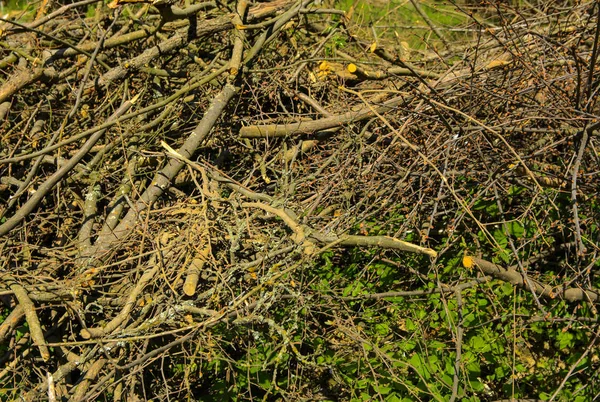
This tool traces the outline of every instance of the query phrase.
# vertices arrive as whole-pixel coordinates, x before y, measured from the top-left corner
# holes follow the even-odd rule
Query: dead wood
[[[556,302],[564,299],[583,309],[597,304],[598,196],[597,118],[594,29],[586,13],[594,2],[553,9],[526,8],[497,21],[500,27],[484,26],[466,12],[464,46],[453,48],[452,34],[425,20],[438,39],[410,52],[395,39],[370,37],[378,27],[365,31],[346,13],[303,1],[167,2],[114,1],[111,9],[96,0],[85,0],[69,5],[42,2],[33,22],[2,21],[0,36],[0,295],[7,316],[1,324],[0,382],[13,399],[40,400],[53,393],[56,400],[185,400],[221,397],[234,388],[244,398],[299,400],[352,399],[346,385],[333,385],[340,369],[322,359],[323,349],[341,356],[375,353],[378,341],[392,346],[405,330],[400,324],[382,339],[346,327],[371,320],[361,315],[375,304],[377,311],[393,310],[392,298],[419,298],[439,294],[448,314],[450,297],[459,311],[470,290],[486,291],[499,281],[512,284],[534,301],[540,316],[563,311]],[[448,394],[456,401],[462,374],[463,321],[453,324],[445,343],[457,361]],[[469,270],[459,266],[463,253],[473,255]],[[568,317],[583,326],[589,317]],[[389,364],[390,375],[407,377]]]

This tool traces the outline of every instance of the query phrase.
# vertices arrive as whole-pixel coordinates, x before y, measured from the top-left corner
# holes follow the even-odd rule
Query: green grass
[[[434,47],[439,47],[442,43],[421,15],[415,8],[410,0],[392,0],[388,2],[368,1],[341,0],[335,2],[335,7],[348,11],[354,6],[352,17],[353,26],[359,26],[363,33],[376,40],[392,41],[397,43],[406,42],[412,50],[422,50]],[[447,2],[430,0],[432,1],[419,1],[421,9],[426,15],[430,21],[442,34],[448,42],[464,41],[470,37],[468,33],[451,29],[464,27],[469,22],[469,17],[463,14],[452,5]]]
[[[25,0],[14,0],[2,1],[0,0],[0,17],[22,22],[25,22],[33,20],[35,16],[35,11],[37,8],[38,2],[29,2]]]

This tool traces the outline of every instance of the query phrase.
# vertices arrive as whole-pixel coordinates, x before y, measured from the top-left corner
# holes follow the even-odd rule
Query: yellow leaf
[[[377,44],[378,43],[374,42],[370,45],[369,50],[371,53],[375,53],[374,52],[377,48]]]
[[[345,12],[345,17],[346,21],[350,21],[354,13],[355,9],[354,3],[346,13]]]
[[[489,70],[490,69],[498,68],[503,67],[510,64],[511,63],[510,61],[495,59],[497,60],[493,60],[488,63],[485,68]]]

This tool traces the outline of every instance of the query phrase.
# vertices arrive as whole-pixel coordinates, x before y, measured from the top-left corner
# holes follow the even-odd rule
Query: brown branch
[[[304,227],[296,222],[287,212],[282,209],[273,207],[273,206],[262,203],[256,202],[251,203],[244,203],[240,206],[250,208],[258,208],[262,209],[267,212],[271,213],[277,216],[282,219],[285,224],[294,232],[292,239],[296,244],[301,244],[306,240],[306,235]]]
[[[245,16],[247,9],[249,3],[245,0],[240,0],[237,4],[237,8],[232,20],[235,29],[234,34],[234,44],[230,61],[230,75],[234,77],[237,76],[242,63],[243,49],[246,38],[246,34],[242,27],[244,23]]]
[[[427,255],[433,258],[437,257],[437,253],[435,250],[387,236],[364,236],[354,235],[328,236],[320,234],[311,233],[311,236],[323,243],[335,243],[343,246],[354,247],[379,247],[389,249],[393,249],[408,252]]]
[[[482,259],[466,255],[463,259],[463,265],[467,268],[471,268],[478,267],[484,273],[492,276],[496,278],[520,287],[526,288],[530,288],[541,296],[553,299],[557,297],[561,297],[570,302],[582,301],[597,302],[600,296],[600,293],[594,290],[585,290],[577,288],[560,289],[532,279],[528,281],[530,286],[528,286],[527,281],[520,272],[512,268],[506,268]]]
[[[279,124],[255,125],[242,127],[239,135],[243,138],[258,138],[281,137],[304,134],[309,134],[334,128],[347,124],[375,117],[377,113],[382,114],[388,112],[405,103],[405,98],[400,96],[389,100],[385,102],[381,106],[372,108],[368,107],[353,111],[317,120],[296,122],[297,123]]]
[[[187,296],[193,296],[196,291],[196,287],[202,270],[211,252],[211,249],[209,239],[206,239],[207,243],[201,250],[198,254],[197,258],[194,258],[187,268],[187,275],[184,284],[183,288],[184,292]]]
[[[352,247],[378,247],[428,255],[434,258],[438,255],[435,250],[387,236],[373,236],[343,235],[339,236],[325,235],[298,223],[295,219],[282,209],[261,203],[244,203],[241,207],[251,207],[260,208],[281,218],[284,222],[294,233],[292,240],[296,243],[304,246],[306,254],[311,254],[315,251],[314,246],[314,240],[328,245],[338,245]]]
[[[24,288],[20,285],[14,282],[10,287],[19,303],[23,308],[33,343],[38,346],[41,356],[44,361],[48,361],[50,358],[50,354],[49,349],[45,346],[46,342],[43,333],[39,319],[35,311],[35,307]]]
[[[139,200],[135,203],[135,207],[130,209],[121,222],[112,230],[103,230],[96,242],[95,246],[88,249],[85,256],[103,255],[111,249],[111,245],[128,235],[137,222],[138,215],[154,203],[171,184],[171,182],[183,167],[186,162],[173,158],[161,171],[157,173],[152,183],[141,196]],[[198,125],[188,137],[184,144],[176,152],[187,158],[191,157],[207,137],[229,101],[238,90],[228,83],[219,95],[215,97]]]
[[[439,79],[443,75],[433,72],[416,68],[409,68],[396,66],[394,67],[389,67],[383,70],[373,70],[360,66],[361,62],[354,57],[340,50],[336,50],[336,54],[352,63],[346,67],[350,73],[354,73],[363,78],[375,80],[381,80],[395,76],[410,76],[435,79]]]
[[[106,85],[114,80],[122,78],[127,74],[137,70],[142,67],[150,64],[152,60],[159,56],[170,53],[180,48],[188,42],[188,34],[180,33],[145,51],[141,54],[127,61],[105,73],[98,81],[98,85]],[[196,38],[214,34],[234,28],[234,22],[230,16],[224,16],[211,20],[206,20],[199,24],[196,31]],[[278,0],[268,3],[263,3],[250,9],[248,19],[251,20],[266,17],[274,14],[292,3],[288,0]],[[87,89],[92,89],[93,85],[89,85]]]
[[[32,69],[20,69],[7,80],[0,88],[0,103],[1,103],[10,98],[15,93],[25,87],[40,79],[45,73],[50,74],[50,70],[47,71],[43,68],[37,67]]]
[[[354,296],[341,297],[340,300],[346,301],[363,300],[379,300],[387,298],[402,297],[416,297],[444,293],[453,293],[460,292],[466,289],[473,287],[490,280],[491,276],[485,276],[465,283],[454,286],[450,286],[445,284],[441,284],[435,288],[426,290],[404,291],[393,291],[378,293],[365,294]]]
[[[0,159],[0,164],[14,163],[34,158],[38,156],[47,154],[57,149],[73,143],[97,132],[106,129],[135,117],[138,117],[168,105],[188,92],[193,90],[201,86],[219,76],[225,72],[226,68],[223,67],[215,71],[198,81],[188,85],[179,90],[167,98],[151,105],[131,113],[125,114],[118,118],[113,120],[109,119],[103,123],[77,134],[72,136],[67,139],[38,151],[3,159]]]
[[[589,137],[588,130],[583,130],[581,141],[573,167],[571,181],[571,196],[573,220],[575,239],[577,247],[577,252],[579,256],[583,257],[587,251],[582,239],[577,193],[578,187],[577,183],[579,171],[585,150],[588,144]],[[597,6],[600,10],[600,5]]]
[[[81,401],[85,399],[84,397],[92,382],[98,375],[107,361],[106,359],[98,359],[92,364],[86,372],[81,382],[79,382],[75,388],[75,390],[69,400],[74,402]]]
[[[72,361],[74,362],[69,362],[62,365],[54,372],[52,374],[52,378],[55,383],[57,383],[63,379],[68,375],[79,367],[83,362],[81,361]],[[39,384],[33,389],[26,393],[21,396],[21,399],[28,402],[31,401],[37,401],[41,400],[40,395],[43,392],[48,389],[48,380],[47,377],[44,381]]]
[[[42,184],[39,187],[32,197],[10,218],[0,226],[0,236],[4,235],[15,227],[32,212],[43,199],[52,189],[58,183],[74,168],[104,134],[108,129],[104,129],[96,132],[93,136],[92,135],[71,159]],[[138,95],[130,100],[124,102],[122,106],[118,108],[108,120],[115,120],[127,112],[137,99]]]
[[[14,330],[20,323],[22,319],[25,315],[25,311],[22,305],[20,304],[15,306],[11,312],[4,320],[0,326],[0,344],[4,343]]]
[[[39,18],[30,23],[26,24],[26,28],[36,28],[44,24],[54,18],[65,13],[70,9],[83,6],[99,2],[100,0],[84,0],[77,2],[73,3],[64,5],[55,11],[42,18]]]
[[[160,264],[151,261],[149,265],[153,267],[146,270],[135,287],[131,292],[128,297],[124,307],[110,322],[103,327],[81,329],[81,335],[84,339],[97,338],[109,334],[120,326],[124,321],[128,319],[138,297],[148,283],[154,276],[160,267]]]

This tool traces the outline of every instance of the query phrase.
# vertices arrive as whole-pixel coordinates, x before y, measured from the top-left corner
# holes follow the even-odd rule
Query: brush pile
[[[369,378],[366,394],[386,396],[383,382],[400,395],[426,399],[437,394],[459,399],[478,394],[460,361],[463,335],[471,331],[462,320],[436,334],[458,362],[450,379],[425,377],[411,359],[411,353],[377,349],[410,337],[402,323],[379,340],[362,330],[376,322],[365,311],[391,314],[394,304],[434,293],[461,300],[461,292],[499,280],[513,285],[537,307],[532,316],[565,319],[564,300],[588,308],[598,301],[598,280],[592,276],[599,260],[600,184],[597,17],[593,2],[516,9],[486,6],[486,23],[461,3],[454,6],[465,17],[460,44],[449,45],[457,35],[432,27],[431,45],[411,50],[403,42],[372,37],[347,13],[305,0],[170,3],[115,0],[110,4],[86,0],[64,5],[42,2],[28,22],[0,21],[0,286],[5,320],[0,324],[0,382],[8,400],[194,400],[224,399],[348,400],[359,396],[354,380]],[[357,368],[352,379],[344,366],[368,355],[372,370]],[[501,383],[489,381],[490,395],[505,397]],[[594,323],[581,321],[582,331],[593,331]]]

